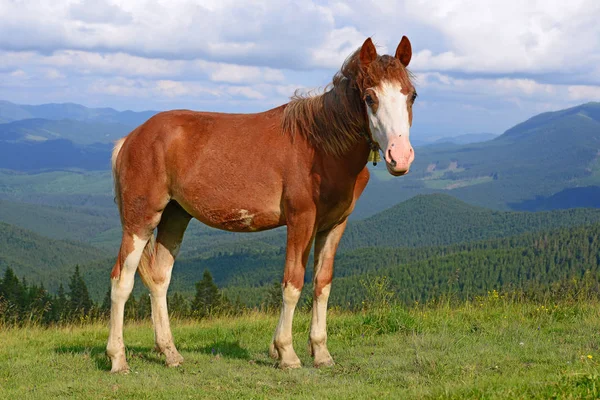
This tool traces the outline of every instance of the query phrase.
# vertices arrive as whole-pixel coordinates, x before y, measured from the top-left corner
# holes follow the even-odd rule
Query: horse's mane
[[[411,85],[410,81],[411,75],[401,64],[398,60],[390,56],[380,56],[366,68],[361,68],[359,58],[360,48],[346,59],[341,69],[334,76],[331,84],[326,87],[324,93],[316,95],[295,93],[285,108],[283,118],[283,131],[292,135],[302,135],[306,138],[316,147],[322,149],[327,153],[335,156],[339,156],[347,152],[350,148],[368,128],[365,106],[361,94],[364,89],[377,86],[384,76],[398,79],[402,83]]]

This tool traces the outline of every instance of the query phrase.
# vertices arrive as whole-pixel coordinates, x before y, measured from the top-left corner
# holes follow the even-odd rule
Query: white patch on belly
[[[240,221],[245,225],[249,227],[251,227],[253,223],[254,214],[251,214],[248,210],[242,209],[239,210],[240,217]]]

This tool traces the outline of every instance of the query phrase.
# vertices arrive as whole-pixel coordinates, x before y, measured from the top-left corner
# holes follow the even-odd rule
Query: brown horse
[[[370,38],[348,58],[328,89],[321,95],[304,97],[296,96],[288,104],[258,114],[225,114],[181,110],[159,113],[116,143],[112,159],[116,198],[120,211],[123,233],[121,246],[112,274],[110,333],[107,348],[113,372],[127,371],[123,334],[124,305],[132,290],[136,269],[150,292],[156,346],[166,357],[167,366],[177,366],[183,361],[174,344],[168,316],[166,295],[174,262],[187,226],[192,216],[212,227],[238,232],[259,231],[287,225],[287,246],[282,286],[283,302],[280,318],[270,348],[270,354],[279,359],[280,368],[295,368],[301,365],[292,345],[292,319],[303,285],[307,260],[313,241],[315,245],[314,290],[310,343],[315,366],[332,365],[333,361],[326,346],[326,309],[332,281],[334,257],[349,215],[368,181],[369,173],[366,164],[371,150],[382,149],[388,171],[395,176],[406,174],[415,156],[409,140],[409,129],[412,123],[412,107],[416,94],[407,69],[412,53],[409,40],[403,36],[394,56],[379,56]]]

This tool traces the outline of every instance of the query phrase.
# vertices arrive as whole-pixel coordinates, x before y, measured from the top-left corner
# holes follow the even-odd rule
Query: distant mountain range
[[[6,123],[19,120],[34,119],[57,120],[67,120],[91,122],[110,123],[120,124],[130,126],[137,126],[158,112],[155,111],[144,111],[140,112],[128,111],[118,111],[111,108],[90,108],[77,104],[72,103],[32,105],[21,105],[5,101],[0,101],[0,123]]]
[[[374,172],[379,181],[367,189],[363,207],[389,207],[402,200],[420,193],[445,192],[470,203],[493,208],[536,209],[527,207],[531,200],[541,197],[548,197],[567,189],[589,186],[600,186],[600,103],[587,103],[570,109],[538,115],[512,128],[491,141],[466,145],[442,144],[418,148],[410,174],[399,179],[391,179],[384,167]],[[568,206],[578,206],[590,204],[589,200],[578,202],[571,199]],[[558,201],[553,206],[561,206]]]
[[[393,179],[381,165],[372,169],[372,180],[357,206],[354,217],[366,217],[416,195],[439,192],[448,193],[472,204],[499,209],[532,210],[588,206],[600,203],[598,196],[600,185],[600,103],[588,103],[573,108],[537,115],[498,136],[490,134],[469,134],[427,142],[415,140],[416,158],[409,175]],[[108,169],[112,142],[149,118],[154,112],[121,112],[108,108],[88,108],[74,104],[52,104],[36,106],[26,106],[0,101],[0,118],[8,122],[0,125],[0,168],[29,172],[72,169],[94,171]],[[106,182],[106,195],[110,190],[110,183]],[[0,196],[4,183],[0,181]],[[557,195],[564,191],[570,195]]]
[[[455,136],[445,137],[439,138],[423,139],[419,137],[411,137],[411,142],[414,147],[418,147],[435,145],[452,143],[450,144],[467,144],[478,143],[488,141],[494,139],[500,135],[489,133],[472,133],[470,134],[464,134]]]

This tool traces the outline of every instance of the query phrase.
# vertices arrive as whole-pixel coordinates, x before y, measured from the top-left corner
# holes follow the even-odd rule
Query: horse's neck
[[[324,158],[322,165],[331,172],[335,170],[340,172],[332,174],[339,177],[343,176],[348,177],[357,177],[367,164],[368,157],[370,152],[370,148],[365,139],[361,137],[352,145],[350,149],[340,156],[335,156],[329,155],[323,152],[318,152],[319,156]]]

